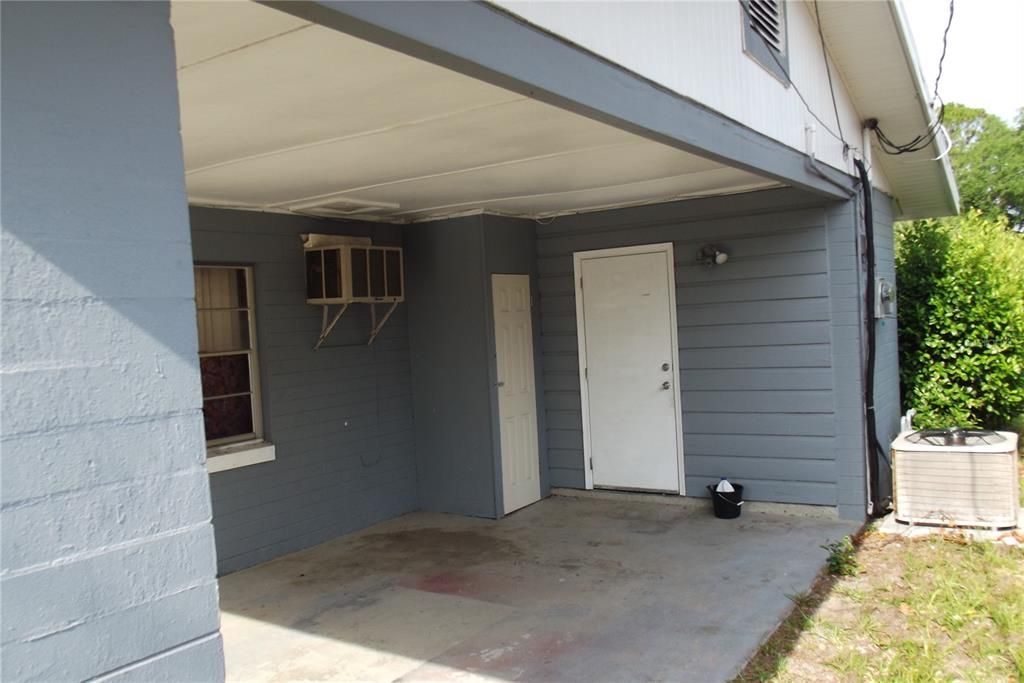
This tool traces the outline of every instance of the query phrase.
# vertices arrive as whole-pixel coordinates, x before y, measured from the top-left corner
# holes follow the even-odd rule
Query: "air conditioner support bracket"
[[[383,327],[396,309],[399,302],[395,301],[391,305],[381,320],[378,322],[376,318],[376,304],[370,304],[372,324],[370,336],[367,343],[368,346],[372,344],[381,331]]]
[[[341,305],[332,318],[330,314],[330,305],[326,304],[322,305],[322,325],[320,334],[313,348],[314,351],[319,349],[327,339],[342,316],[347,310],[350,304],[346,303]],[[378,321],[377,317],[376,304],[370,303],[371,321],[371,330],[367,346],[372,344],[396,309],[399,302],[395,301],[390,306],[382,318]]]
[[[326,340],[335,326],[347,309],[349,304],[342,304],[332,319],[328,320],[330,306],[326,304],[322,306],[322,328],[318,339],[313,348],[314,351],[319,349]]]

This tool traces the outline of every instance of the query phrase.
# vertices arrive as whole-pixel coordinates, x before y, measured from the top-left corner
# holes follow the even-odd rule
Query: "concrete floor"
[[[623,499],[552,497],[498,521],[417,512],[220,579],[222,622],[229,681],[486,681],[721,681],[732,677],[792,605],[787,597],[807,589],[826,556],[820,545],[855,530],[857,525],[838,520],[752,511],[735,520],[715,520],[707,509]]]

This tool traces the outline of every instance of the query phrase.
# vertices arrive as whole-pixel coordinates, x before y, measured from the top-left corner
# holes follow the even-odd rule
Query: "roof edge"
[[[910,70],[918,100],[927,127],[933,125],[936,121],[929,102],[927,86],[907,17],[901,0],[889,0],[888,4],[904,56]],[[935,155],[935,159],[941,166],[950,216],[960,213],[960,197],[955,177],[949,157],[951,141],[943,126],[942,130],[946,143],[944,148],[940,145],[938,135],[933,141],[931,147]]]

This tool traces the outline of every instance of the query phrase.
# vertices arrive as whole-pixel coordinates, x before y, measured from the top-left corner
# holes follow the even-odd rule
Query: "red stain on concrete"
[[[433,574],[417,577],[412,582],[411,588],[435,593],[459,595],[467,595],[473,585],[473,578],[460,571],[442,571]]]

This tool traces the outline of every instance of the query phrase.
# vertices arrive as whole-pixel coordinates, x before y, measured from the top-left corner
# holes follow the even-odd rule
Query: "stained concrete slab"
[[[222,625],[228,680],[245,681],[719,681],[733,677],[791,606],[790,596],[807,590],[826,557],[821,545],[856,530],[856,523],[814,516],[747,511],[737,520],[716,520],[705,507],[657,505],[638,499],[596,499],[554,496],[498,521],[417,512],[220,579]]]

